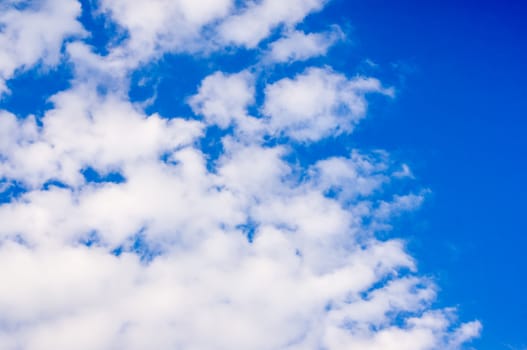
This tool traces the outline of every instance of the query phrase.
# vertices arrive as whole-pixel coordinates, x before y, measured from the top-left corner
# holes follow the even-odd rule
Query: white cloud
[[[230,138],[225,140],[225,151],[214,174],[206,170],[204,154],[189,146],[173,151],[168,164],[162,163],[153,152],[132,157],[115,149],[127,181],[121,184],[86,184],[77,189],[33,190],[18,201],[0,206],[2,245],[0,249],[0,272],[9,288],[0,291],[0,311],[4,317],[0,345],[33,349],[69,349],[75,344],[79,349],[144,348],[256,349],[283,348],[311,349],[321,345],[335,350],[352,346],[375,349],[402,345],[424,350],[443,346],[445,337],[450,337],[444,312],[439,311],[431,316],[426,311],[435,294],[434,286],[418,276],[399,277],[397,272],[402,266],[415,272],[415,264],[399,241],[380,242],[371,237],[359,244],[358,235],[362,229],[360,218],[320,192],[329,183],[339,186],[353,186],[357,175],[372,176],[372,183],[356,190],[366,196],[383,183],[383,164],[355,153],[348,159],[335,159],[316,165],[322,169],[333,169],[331,161],[341,162],[345,167],[297,185],[289,176],[293,170],[282,158],[287,150],[281,147],[270,148],[255,144],[247,145]],[[162,255],[145,265],[134,252],[126,252],[132,236],[143,231],[145,242],[161,249]],[[475,335],[478,323],[464,326],[451,337],[460,343]],[[409,312],[411,325],[402,328],[395,326],[393,316],[402,312]],[[254,225],[254,240],[251,244],[238,226],[249,221]],[[77,242],[95,231],[99,241],[89,248]],[[132,131],[136,118],[118,119],[123,129]],[[122,244],[126,253],[117,258],[108,252]],[[119,112],[119,103],[103,102],[103,107]],[[192,138],[192,130],[181,124],[176,130]],[[55,99],[65,99],[57,108],[64,108],[71,97],[66,94]],[[62,135],[48,134],[48,141],[53,145]],[[393,281],[369,291],[380,279]],[[160,135],[148,132],[144,137],[154,142]],[[91,158],[87,164],[95,166],[100,159]],[[16,234],[25,244],[14,243]],[[66,334],[62,337],[49,337],[57,333]],[[63,154],[57,162],[68,160]],[[86,334],[86,328],[98,331]],[[19,179],[32,174],[20,174]]]
[[[266,0],[258,2],[250,1],[235,2],[231,0],[211,0],[198,2],[190,0],[156,0],[152,1],[100,0],[98,12],[107,13],[128,34],[124,42],[111,48],[110,53],[106,58],[94,57],[90,61],[102,61],[114,66],[120,66],[124,69],[130,69],[153,58],[158,58],[166,52],[207,52],[219,50],[232,45],[253,48],[270,35],[273,30],[281,26],[292,28],[308,14],[321,8],[326,0],[300,0],[288,1]],[[81,59],[86,53],[76,57]],[[90,50],[84,46],[83,51]]]
[[[311,168],[311,175],[316,182],[319,189],[325,192],[333,191],[338,198],[344,201],[355,200],[357,196],[366,196],[370,195],[391,179],[387,175],[388,165],[384,159],[387,156],[381,152],[370,156],[361,154],[358,150],[354,150],[349,158],[339,157],[333,157],[319,161]]]
[[[247,107],[254,102],[254,84],[252,75],[247,70],[240,73],[231,75],[226,75],[221,72],[217,72],[205,78],[201,84],[197,94],[190,98],[189,103],[195,113],[204,116],[207,123],[213,125],[217,125],[222,128],[226,128],[234,122],[243,123],[243,119],[247,119]]]
[[[218,30],[221,39],[227,42],[248,47],[256,47],[260,41],[269,36],[272,30],[282,24],[288,27],[293,27],[311,12],[321,9],[326,0],[292,0],[288,1],[272,0],[264,0],[259,2],[255,2],[247,1],[247,6],[241,13],[228,18],[220,25]]]
[[[12,78],[17,70],[23,70],[28,69],[38,63],[42,63],[46,67],[54,66],[60,61],[63,42],[69,37],[84,35],[85,31],[77,20],[81,9],[80,3],[74,0],[44,0],[21,6],[16,6],[17,2],[9,1],[0,5],[0,94],[8,91],[6,81]]]
[[[111,21],[117,25],[117,31],[122,40],[114,40],[107,44],[108,54],[102,55],[95,53],[89,45],[80,41],[68,43],[66,49],[70,59],[75,63],[76,79],[94,82],[114,88],[126,89],[129,73],[138,67],[158,59],[167,53],[188,53],[205,56],[232,47],[243,47],[254,49],[276,29],[292,32],[295,26],[308,14],[321,8],[326,0],[303,0],[285,1],[268,0],[256,2],[252,1],[237,2],[230,0],[213,1],[171,0],[142,0],[136,1],[114,0],[98,0],[93,16],[107,16],[104,20]],[[326,33],[324,36],[333,37],[337,34]],[[305,49],[301,55],[306,54]]]
[[[301,31],[294,31],[274,42],[270,44],[270,49],[266,56],[266,59],[272,62],[286,62],[306,60],[310,58],[325,55],[330,47],[337,41],[343,38],[343,34],[339,27],[334,27],[330,31],[318,33],[309,33],[307,34]]]
[[[330,135],[337,135],[344,132],[351,132],[356,123],[365,116],[367,106],[365,94],[374,92],[389,95],[393,94],[393,90],[384,88],[378,80],[373,78],[357,77],[350,79],[327,68],[310,68],[293,79],[287,78],[280,80],[266,87],[265,91],[266,99],[263,108],[263,112],[269,119],[270,132],[274,134],[283,134],[300,141],[315,141]]]
[[[377,240],[368,221],[388,224],[393,217],[419,207],[426,192],[393,194],[393,201],[382,201],[391,181],[403,181],[386,152],[352,151],[350,155],[319,159],[307,168],[287,161],[295,146],[273,136],[281,135],[307,143],[351,130],[367,111],[365,93],[393,94],[374,78],[349,78],[328,68],[310,68],[295,77],[278,80],[257,91],[255,72],[226,73],[219,71],[203,79],[195,95],[187,99],[195,114],[203,117],[203,122],[181,117],[173,118],[143,112],[126,97],[127,73],[138,61],[154,59],[157,53],[201,44],[200,32],[210,24],[211,37],[251,48],[281,24],[292,27],[323,4],[318,1],[280,2],[269,0],[248,4],[238,11],[231,2],[147,1],[130,2],[104,0],[101,7],[130,32],[130,40],[115,47],[107,57],[98,56],[84,43],[77,41],[67,47],[77,73],[69,88],[51,97],[52,106],[38,122],[31,116],[20,118],[6,111],[0,111],[0,171],[3,183],[24,185],[26,192],[0,206],[0,274],[5,288],[0,288],[0,349],[55,349],[291,349],[458,349],[480,333],[480,322],[457,323],[452,309],[433,310],[436,286],[418,273],[416,264],[399,239]],[[210,125],[235,129],[219,140],[218,155],[210,167],[207,162],[209,155],[199,142]],[[89,182],[81,172],[89,166],[102,175],[117,171],[125,179],[121,182]],[[257,102],[256,93],[266,93],[260,116],[250,116],[246,109]],[[97,83],[111,75],[117,88],[98,93]]]
[[[37,187],[52,178],[74,186],[83,182],[78,170],[90,165],[104,173],[114,169],[119,169],[126,163],[158,157],[163,153],[190,143],[201,134],[201,123],[178,119],[166,120],[157,115],[145,116],[130,103],[117,96],[101,97],[87,87],[81,85],[52,97],[55,107],[42,118],[42,126],[38,131],[35,120],[30,117],[23,121],[16,121],[12,115],[6,115],[0,120],[0,124],[6,135],[0,149],[4,154],[5,159],[0,163],[0,171],[7,177],[20,179],[33,187]],[[122,127],[126,127],[126,132],[122,132]]]
[[[118,54],[124,50],[130,55],[136,55],[143,59],[148,59],[150,55],[165,51],[185,51],[194,46],[194,42],[200,39],[201,31],[205,25],[218,20],[228,15],[233,6],[233,0],[209,0],[205,1],[179,0],[174,1],[166,0],[141,0],[137,1],[115,0],[100,0],[100,11],[109,13],[114,21],[123,28],[128,31],[129,39],[124,43],[125,47],[117,47],[114,54]]]

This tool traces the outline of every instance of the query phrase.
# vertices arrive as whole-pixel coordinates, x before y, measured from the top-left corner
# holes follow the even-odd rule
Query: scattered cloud
[[[77,20],[81,10],[81,5],[77,1],[63,0],[44,0],[36,2],[28,3],[24,1],[9,1],[0,4],[0,95],[9,91],[5,82],[13,77],[17,70],[26,70],[39,63],[48,68],[57,65],[61,58],[61,51],[64,40],[85,35],[86,33],[82,26]]]
[[[217,125],[222,128],[227,128],[234,122],[241,124],[247,117],[247,107],[254,102],[254,78],[247,70],[237,74],[227,75],[221,72],[217,72],[210,76],[206,77],[200,85],[198,93],[190,98],[189,102],[195,114],[204,115],[207,124],[213,125]]]
[[[326,55],[329,48],[339,40],[343,39],[344,35],[339,27],[335,26],[329,31],[318,33],[309,33],[307,34],[301,31],[294,31],[270,44],[270,49],[265,58],[272,62],[288,62],[306,60],[313,57],[322,56]]]
[[[366,114],[367,106],[365,95],[369,93],[381,93],[389,96],[393,95],[393,90],[382,86],[378,79],[360,76],[349,78],[328,68],[310,68],[293,78],[285,78],[265,87],[265,94],[266,98],[263,108],[263,112],[269,119],[269,127],[272,134],[283,134],[299,141],[316,141],[331,135],[337,135],[345,132],[350,133],[353,128]]]
[[[314,11],[321,9],[326,0],[293,0],[285,2],[278,0],[265,0],[258,2],[247,1],[247,5],[240,13],[228,18],[219,26],[218,31],[220,37],[223,41],[252,48],[256,47],[262,40],[270,35],[272,30],[281,25],[292,28],[298,23],[302,21],[305,16]]]

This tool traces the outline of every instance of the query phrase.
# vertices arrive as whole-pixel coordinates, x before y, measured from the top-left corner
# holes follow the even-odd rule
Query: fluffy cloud
[[[406,252],[404,242],[397,239],[379,240],[374,234],[379,225],[389,225],[391,218],[418,207],[427,192],[393,193],[392,184],[409,180],[410,169],[390,159],[388,153],[356,151],[328,158],[316,156],[311,165],[292,162],[299,141],[307,145],[340,133],[349,133],[367,112],[367,93],[394,94],[373,77],[347,77],[328,68],[309,68],[297,75],[259,84],[259,69],[242,69],[236,74],[219,71],[204,78],[199,86],[185,95],[194,115],[171,117],[146,112],[129,100],[126,71],[133,69],[128,63],[154,59],[156,50],[178,50],[179,45],[202,45],[203,31],[220,43],[254,47],[280,24],[292,27],[323,4],[318,1],[280,2],[269,0],[237,6],[229,1],[202,3],[187,1],[136,1],[102,0],[99,8],[130,33],[129,39],[102,57],[80,40],[69,44],[70,59],[76,70],[70,87],[51,97],[52,107],[40,118],[16,115],[7,111],[0,111],[0,199],[0,275],[6,288],[0,288],[0,348],[11,349],[264,349],[459,349],[480,333],[480,322],[458,323],[453,309],[433,309],[437,289],[432,281],[418,274],[415,260]],[[112,76],[114,89],[99,90],[100,78]],[[32,19],[33,10],[17,10],[9,10]],[[207,133],[215,126],[223,130],[217,136]],[[35,60],[46,60],[47,52],[40,52]],[[213,150],[203,146],[207,142],[216,142]],[[9,191],[18,186],[21,192],[13,196]],[[281,45],[286,45],[292,34],[286,34]],[[289,52],[301,52],[292,44]]]
[[[289,27],[293,27],[305,17],[309,13],[321,8],[326,1],[324,0],[293,0],[289,1],[271,0],[264,0],[259,2],[255,2],[247,1],[247,6],[239,13],[225,20],[218,29],[220,38],[224,41],[239,45],[243,45],[247,47],[255,47],[263,39],[269,36],[272,30],[281,24]]]
[[[233,0],[210,0],[206,1],[178,0],[174,1],[160,0],[141,0],[132,2],[124,0],[100,0],[100,11],[108,13],[115,22],[129,33],[125,48],[129,54],[140,55],[148,55],[158,50],[167,51],[182,51],[192,48],[194,42],[200,38],[203,27],[228,15],[234,6]],[[123,49],[118,47],[117,52]]]
[[[242,123],[247,116],[247,107],[254,102],[254,85],[253,78],[249,72],[245,71],[237,74],[226,75],[221,72],[217,72],[212,75],[205,78],[201,84],[198,93],[191,98],[189,102],[195,113],[204,116],[207,123],[213,125],[217,125],[223,128],[229,127],[233,122]]]
[[[367,103],[364,94],[371,93],[380,93],[391,96],[394,91],[382,87],[381,83],[377,79],[362,77],[348,78],[327,68],[310,68],[294,78],[285,78],[266,87],[265,92],[266,98],[263,108],[263,112],[269,119],[270,131],[274,134],[283,134],[299,141],[315,141],[330,135],[337,135],[343,132],[351,132],[355,124],[366,115]]]
[[[386,159],[387,155],[383,152],[378,152],[368,156],[360,153],[357,151],[353,151],[350,157],[334,157],[321,160],[316,163],[310,170],[311,176],[313,177],[318,189],[326,192],[330,191],[334,192],[337,197],[345,201],[352,200],[360,196],[368,196],[380,188],[382,184],[388,182],[390,178],[387,173],[388,167]]]
[[[319,33],[311,33],[307,34],[300,31],[294,31],[274,42],[270,44],[270,49],[266,57],[266,58],[272,62],[287,62],[305,60],[314,57],[325,55],[330,47],[338,40],[343,38],[343,34],[339,27],[335,27],[330,31]]]
[[[39,62],[46,66],[55,66],[61,58],[61,50],[64,40],[70,37],[83,35],[85,32],[76,18],[80,15],[81,7],[77,1],[69,0],[46,0],[37,2],[13,1],[3,2],[0,6],[0,94],[7,92],[6,80],[12,78],[16,71],[30,68]]]
[[[251,134],[264,134],[274,136],[286,136],[298,141],[316,141],[331,135],[338,135],[342,133],[351,133],[355,125],[365,116],[367,108],[366,93],[378,93],[393,97],[393,89],[384,88],[377,79],[364,77],[348,78],[327,68],[310,68],[293,78],[285,78],[265,86],[265,100],[261,108],[263,117],[257,119],[248,115],[247,107],[254,103],[254,77],[247,71],[229,75],[217,72],[203,80],[197,94],[191,97],[189,101],[195,113],[204,116],[207,123],[225,128],[233,124],[239,127],[239,131]]]
[[[152,158],[191,142],[201,133],[200,123],[180,119],[166,120],[157,115],[145,116],[131,104],[117,96],[99,96],[92,90],[84,86],[80,86],[60,93],[52,97],[55,107],[42,118],[42,125],[39,129],[33,117],[18,120],[12,115],[5,113],[0,122],[0,127],[6,135],[0,149],[4,156],[0,169],[4,177],[19,179],[32,187],[38,187],[50,180],[57,180],[69,185],[76,186],[82,182],[82,176],[78,172],[89,165],[104,173],[117,169],[130,162]],[[126,125],[126,132],[122,132],[123,125]]]

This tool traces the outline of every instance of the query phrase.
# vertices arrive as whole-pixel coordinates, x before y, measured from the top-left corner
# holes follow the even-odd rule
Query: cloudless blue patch
[[[118,246],[111,251],[111,255],[112,254],[118,257],[121,256],[124,250],[124,247],[121,245]]]
[[[106,174],[101,174],[91,167],[87,167],[83,169],[82,168],[81,172],[87,182],[98,183],[102,183],[106,182],[119,184],[120,183],[124,183],[126,180],[122,174],[118,172],[110,172]]]
[[[229,49],[228,48],[217,53],[213,53],[209,56],[201,59],[205,59],[210,72],[221,71],[227,74],[239,73],[243,69],[250,69],[258,61],[259,55],[258,51],[241,48]]]
[[[49,190],[54,187],[59,188],[68,188],[69,186],[64,183],[57,180],[51,180],[47,181],[43,184],[41,189],[46,191]]]
[[[265,87],[268,84],[273,84],[279,80],[287,78],[294,79],[297,75],[302,73],[309,67],[317,66],[311,61],[296,61],[298,62],[286,63],[279,63],[274,66],[270,66],[265,69],[262,74],[258,79],[257,85],[260,89]],[[321,65],[317,67],[321,68],[325,65]]]
[[[187,98],[196,92],[199,84],[206,74],[211,72],[207,65],[207,61],[187,55],[179,54],[165,54],[163,58],[140,69],[133,73],[132,80],[133,83],[129,93],[131,100],[135,102],[140,102],[155,94],[156,97],[152,104],[146,108],[146,113],[152,113],[157,112],[162,116],[167,118],[176,117],[188,117],[194,115],[187,103]]]
[[[11,181],[3,178],[0,182],[0,187],[2,190],[0,193],[0,205],[6,203],[12,202],[27,192],[27,188],[21,183],[16,181]]]
[[[246,236],[249,243],[253,243],[256,231],[258,227],[257,223],[252,220],[249,219],[245,224],[239,225],[236,228],[242,231],[245,236]]]
[[[112,46],[117,46],[129,37],[128,33],[122,28],[121,28],[115,23],[111,21],[109,16],[102,16],[95,14],[99,8],[95,0],[80,0],[82,11],[79,20],[90,34],[84,41],[93,48],[94,52],[103,56],[109,54],[108,49]]]
[[[211,172],[215,172],[216,168],[216,163],[223,153],[224,149],[223,145],[221,140],[224,136],[232,134],[233,128],[232,126],[226,129],[222,129],[219,127],[214,125],[207,128],[204,136],[199,141],[199,148],[205,155],[207,171]]]
[[[155,69],[155,65],[151,65],[144,68],[136,71],[132,73],[129,95],[131,101],[140,103],[156,97],[157,91],[157,86],[159,82],[159,75],[151,71]]]
[[[293,146],[291,152],[285,156],[285,160],[292,164],[298,164],[303,168],[307,168],[322,159],[333,157],[349,157],[355,145],[351,136],[347,135],[338,135],[340,136],[328,137],[316,143],[298,143],[293,141],[289,141],[286,137],[281,137],[269,140],[265,145],[272,146],[285,143]]]
[[[43,68],[40,64],[29,70],[20,72],[12,79],[7,81],[7,85],[11,93],[0,98],[0,108],[5,109],[20,117],[23,117],[32,114],[36,116],[38,123],[45,112],[54,106],[48,99],[53,95],[63,90],[67,89],[70,85],[69,81],[72,77],[72,68],[67,64],[61,64],[57,67],[53,68]]]
[[[333,199],[338,198],[342,191],[342,188],[338,188],[338,187],[333,186],[331,187],[325,191],[324,192],[324,196],[327,198]]]

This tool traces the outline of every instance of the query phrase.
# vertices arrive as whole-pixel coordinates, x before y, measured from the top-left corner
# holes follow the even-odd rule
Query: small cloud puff
[[[265,60],[272,62],[276,62],[280,63],[306,60],[310,58],[325,55],[330,47],[338,41],[343,39],[344,35],[339,27],[335,26],[330,31],[318,33],[305,33],[301,31],[294,31],[275,41],[270,44],[269,52],[266,55]]]
[[[309,68],[304,73],[297,75],[294,79],[288,78],[282,79],[266,87],[265,92],[265,102],[262,110],[269,120],[269,131],[273,134],[283,134],[299,141],[315,141],[328,136],[351,132],[356,124],[365,116],[367,105],[365,95],[369,93],[380,93],[389,96],[393,96],[393,90],[382,86],[379,80],[373,78],[357,77],[349,79],[344,75],[334,72],[328,68]]]

